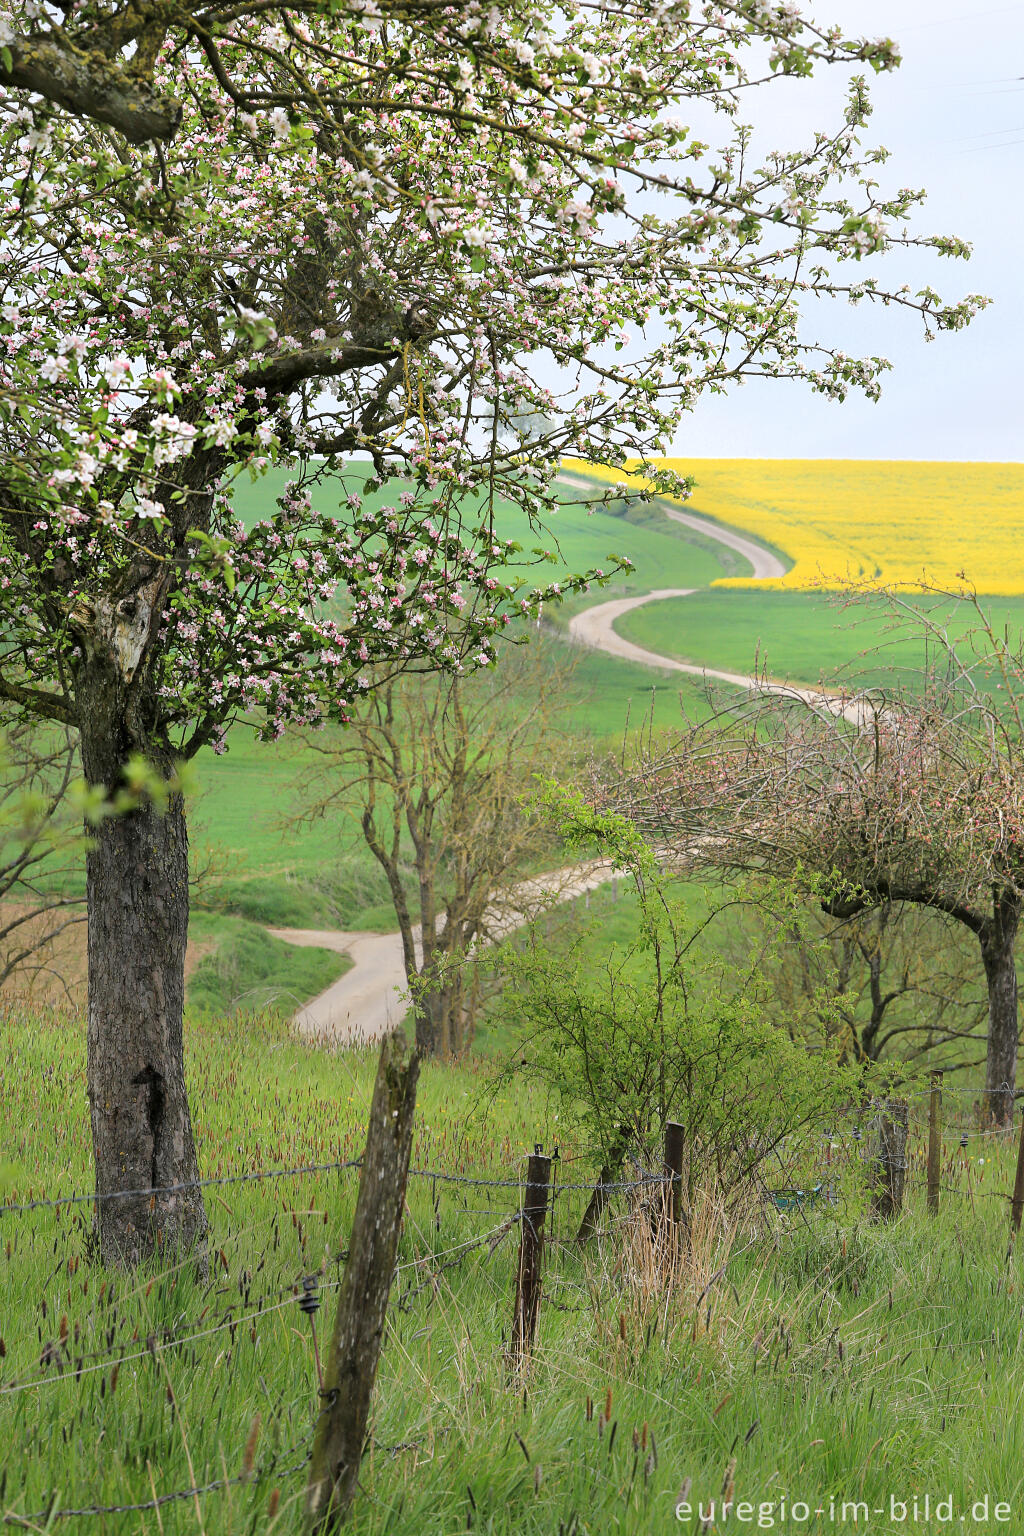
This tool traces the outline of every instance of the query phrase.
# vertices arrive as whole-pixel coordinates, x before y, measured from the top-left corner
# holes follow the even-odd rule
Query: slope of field
[[[689,509],[758,536],[794,562],[785,576],[755,586],[802,590],[841,587],[851,583],[914,584],[924,578],[939,585],[958,586],[965,580],[981,592],[1004,595],[1024,594],[1024,464],[940,463],[803,460],[719,460],[671,458],[663,461],[673,469],[696,480]],[[609,482],[644,483],[619,471],[587,468],[587,473]],[[750,578],[726,576],[715,585],[754,586]]]
[[[837,594],[748,589],[740,591],[714,588],[634,609],[616,621],[616,630],[623,638],[646,649],[681,661],[739,672],[762,671],[774,680],[813,683],[842,681],[850,686],[863,687],[905,679],[929,664],[929,652],[925,633],[908,622],[899,623],[883,597],[865,597],[846,605]],[[970,634],[978,630],[979,618],[972,606],[930,598],[918,597],[914,605],[942,622],[952,638],[963,638],[963,655],[971,654]],[[1019,636],[1024,628],[1024,601],[1019,598],[998,598],[984,601],[984,612],[998,633],[1005,628]]]
[[[745,573],[748,563],[697,531],[672,525],[659,510],[640,508],[628,515],[603,509],[593,510],[585,503],[586,492],[569,486],[560,488],[561,504],[546,529],[532,528],[522,509],[506,501],[497,503],[495,518],[501,538],[516,540],[524,551],[515,558],[528,582],[539,585],[562,579],[568,574],[598,568],[609,569],[615,555],[627,555],[633,567],[615,578],[613,591],[631,594],[667,585],[701,587],[723,576]],[[247,526],[272,513],[289,476],[282,470],[272,469],[257,480],[238,479],[231,496],[235,510]],[[311,492],[314,506],[324,513],[344,515],[346,495],[361,490],[368,466],[352,465],[345,475],[330,478]],[[365,499],[367,504],[396,503],[402,484],[395,481]],[[548,550],[556,559],[538,566],[533,551]],[[472,498],[466,498],[466,509],[472,506]]]

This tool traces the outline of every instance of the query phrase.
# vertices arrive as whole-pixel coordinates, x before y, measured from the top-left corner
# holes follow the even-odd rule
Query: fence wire
[[[332,1172],[361,1169],[362,1158],[345,1161],[302,1165],[280,1169],[258,1170],[250,1173],[198,1179],[175,1184],[145,1187],[99,1193],[47,1197],[19,1203],[0,1205],[0,1219],[44,1209],[83,1204],[96,1206],[120,1199],[158,1197],[208,1188],[285,1179]],[[522,1189],[526,1184],[525,1178],[509,1179],[491,1179],[455,1174],[439,1169],[422,1168],[408,1170],[408,1177],[475,1188]],[[608,1192],[628,1191],[664,1182],[664,1175],[648,1174],[634,1180],[614,1181],[601,1185]],[[559,1192],[593,1190],[594,1180],[584,1183],[558,1183]]]
[[[162,1494],[145,1501],[108,1505],[95,1504],[72,1508],[62,1508],[54,1501],[47,1509],[29,1514],[20,1514],[11,1510],[2,1515],[2,1524],[36,1529],[40,1526],[48,1530],[56,1520],[153,1511],[172,1503],[195,1499],[210,1493],[245,1484],[257,1484],[271,1477],[285,1478],[293,1475],[309,1464],[313,1452],[307,1451],[300,1461],[282,1470],[278,1470],[277,1459],[268,1467],[229,1477],[222,1477],[203,1484]],[[290,1456],[298,1447],[294,1446],[281,1455]]]
[[[166,1329],[145,1339],[145,1346],[131,1351],[130,1341],[74,1357],[66,1337],[44,1348],[44,1362],[61,1368],[0,1386],[0,1399],[153,1356],[154,1361],[163,1350],[183,1350],[226,1331],[234,1332],[309,1298],[309,1285],[297,1282],[264,1291],[255,1308],[235,1313],[233,1307],[207,1327],[176,1333]],[[283,1469],[280,1464],[298,1450],[298,1444],[274,1456],[257,1469],[174,1490],[135,1502],[60,1507],[55,1494],[47,1508],[24,1515],[11,1509],[0,1514],[0,1525],[51,1528],[57,1520],[146,1513],[180,1501],[196,1500],[233,1487],[293,1476],[309,1463],[311,1451]],[[109,1200],[156,1197],[170,1193],[349,1172],[362,1168],[362,1158],[257,1170],[200,1179],[171,1186],[46,1197],[0,1206],[0,1217],[12,1217],[65,1206],[98,1206]],[[524,1219],[521,1206],[484,1232],[395,1264],[396,1311],[409,1312],[418,1296],[475,1253],[487,1248],[489,1258]],[[820,1132],[819,1156],[827,1147],[829,1162],[818,1167],[827,1196],[827,1178],[841,1171],[842,1161],[879,1164],[878,1119],[890,1106],[889,1101],[877,1100],[850,1108],[857,1122],[852,1129],[834,1127]],[[667,1172],[639,1171],[637,1178],[551,1184],[549,1214],[553,1219],[557,1199],[573,1192],[640,1195],[671,1185],[673,1176]],[[471,1189],[525,1192],[533,1187],[525,1177],[491,1179],[426,1167],[409,1169],[409,1180],[429,1180],[438,1185]],[[565,1312],[584,1311],[592,1304],[569,1278],[553,1274],[547,1279],[553,1293],[545,1296],[544,1305]],[[1009,1137],[1006,1128],[966,1130],[947,1123],[943,1151],[948,1154],[950,1138],[959,1138],[961,1151],[977,1138]],[[970,1200],[981,1197],[1010,1199],[1004,1191],[959,1188],[945,1181],[939,1187],[943,1193]],[[309,1277],[317,1301],[340,1285],[340,1279],[326,1279],[324,1269]],[[886,1159],[887,1168],[907,1174],[922,1162],[921,1155]],[[927,1122],[914,1119],[907,1125],[911,1134],[927,1133]],[[493,1213],[457,1207],[459,1217]],[[947,1178],[955,1163],[955,1152],[944,1161]],[[595,1236],[616,1231],[619,1220]],[[831,1163],[831,1150],[839,1152],[838,1166]]]

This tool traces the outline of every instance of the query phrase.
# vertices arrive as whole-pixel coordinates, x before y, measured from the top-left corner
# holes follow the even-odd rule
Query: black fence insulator
[[[316,1276],[308,1275],[302,1279],[303,1294],[298,1299],[298,1304],[303,1313],[310,1317],[314,1316],[321,1306],[321,1301],[318,1291],[318,1280]]]

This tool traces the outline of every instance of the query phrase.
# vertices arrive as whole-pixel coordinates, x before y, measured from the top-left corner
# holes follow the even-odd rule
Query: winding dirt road
[[[864,708],[859,702],[849,702],[834,693],[797,683],[782,682],[686,662],[645,649],[617,633],[614,624],[626,612],[654,601],[691,596],[699,589],[657,589],[645,594],[613,600],[590,607],[570,619],[568,629],[572,640],[621,659],[664,671],[672,671],[719,681],[750,692],[792,698],[812,708],[842,713],[855,724],[864,719]],[[662,500],[657,503],[666,516],[741,554],[750,564],[755,579],[774,579],[786,574],[786,566],[774,553],[739,533],[697,515],[684,512]],[[575,477],[564,477],[574,487],[587,489],[585,480]]]
[[[654,505],[669,519],[686,526],[739,553],[751,566],[751,576],[757,579],[775,579],[786,575],[787,568],[783,561],[771,551],[747,536],[705,517],[676,508],[664,498],[656,498]],[[597,486],[581,476],[565,473],[558,477],[559,483],[582,491],[593,492]],[[694,589],[683,589],[675,592],[665,592],[653,595],[690,595]],[[637,601],[649,601],[650,595]]]
[[[299,946],[324,948],[351,956],[352,969],[294,1015],[294,1028],[304,1038],[334,1045],[375,1042],[402,1021],[409,1007],[400,935],[326,930],[270,929],[274,937]],[[836,696],[809,687],[776,682],[684,662],[643,649],[617,634],[613,624],[623,614],[646,603],[691,595],[696,589],[659,589],[647,594],[601,603],[571,618],[568,634],[577,642],[661,671],[675,671],[721,681],[748,691],[790,696],[814,708],[842,709],[850,719],[861,719],[860,706],[840,703]],[[613,874],[607,863],[593,863],[529,880],[516,887],[507,905],[488,914],[484,942],[492,942],[516,929],[545,906],[567,900],[607,882]],[[732,549],[749,562],[754,578],[769,579],[785,575],[786,566],[775,554],[741,534],[702,517],[676,509],[663,500],[658,504],[666,516]],[[563,482],[578,489],[593,489],[584,479],[566,475]]]
[[[382,934],[325,930],[269,929],[273,936],[301,947],[316,947],[348,954],[354,963],[348,972],[296,1013],[292,1023],[299,1036],[331,1045],[375,1042],[401,1022],[408,1009],[407,986],[400,935],[396,932]],[[574,867],[520,882],[502,905],[495,904],[486,915],[484,941],[494,943],[549,906],[569,900],[612,880],[613,870],[605,860]]]

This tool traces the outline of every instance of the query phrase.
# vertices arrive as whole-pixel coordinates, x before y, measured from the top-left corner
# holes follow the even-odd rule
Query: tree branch
[[[74,115],[86,117],[117,129],[131,144],[141,144],[154,139],[170,140],[181,122],[182,106],[172,99],[158,94],[142,79],[132,76],[95,50],[80,48],[56,31],[35,35],[0,37],[0,86],[35,92]],[[4,66],[8,54],[11,66]]]
[[[76,727],[78,723],[74,712],[67,700],[44,690],[23,687],[0,676],[0,698],[31,710],[35,713],[60,723]]]

